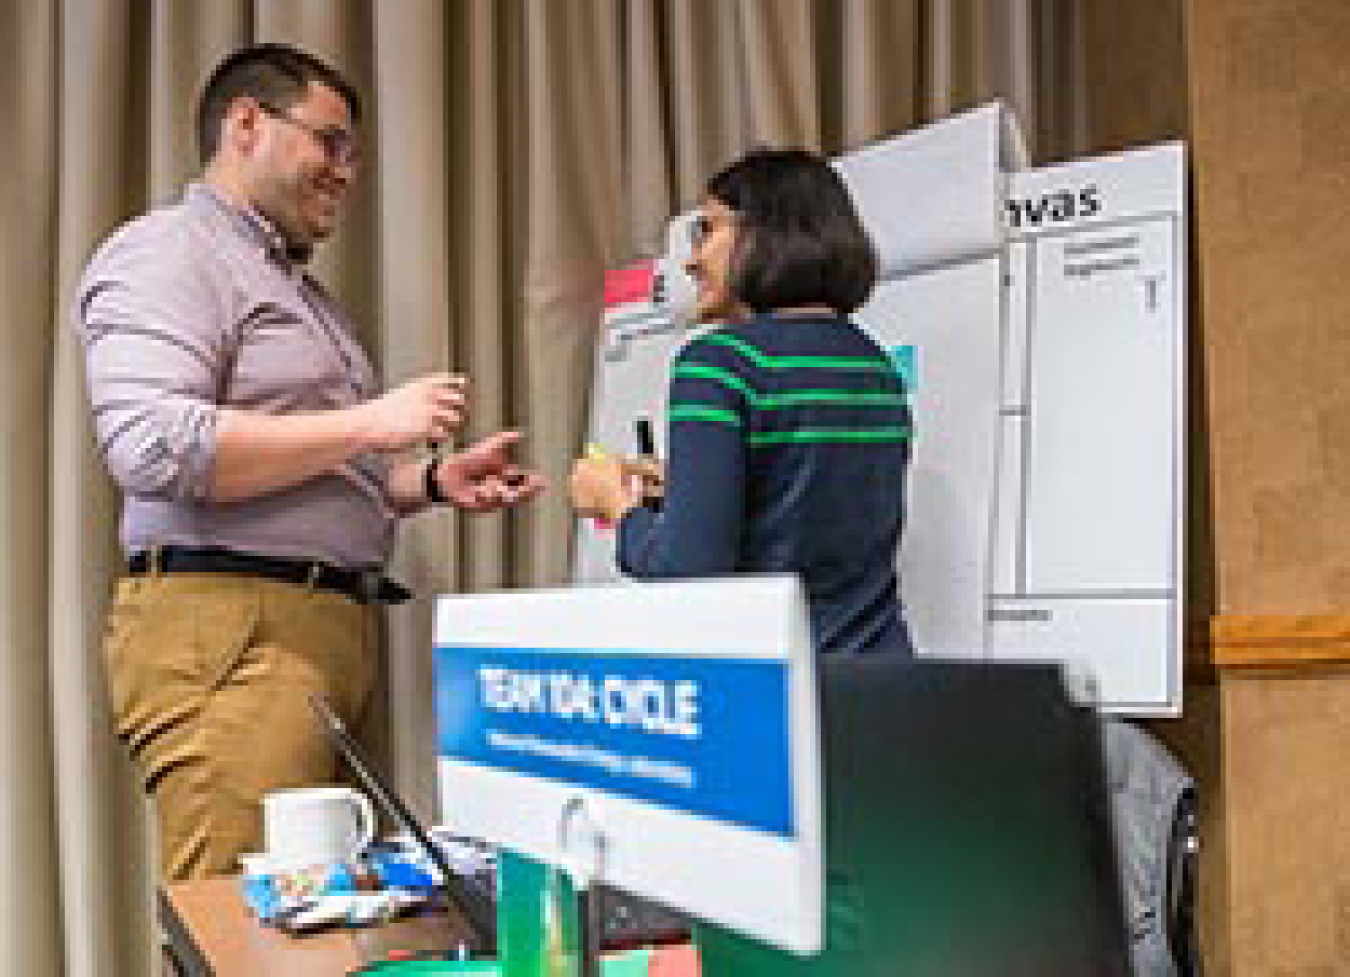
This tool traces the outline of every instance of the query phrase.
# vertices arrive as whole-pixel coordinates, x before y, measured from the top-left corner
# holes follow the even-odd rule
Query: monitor
[[[697,928],[704,974],[744,977],[1125,977],[1129,972],[1127,941],[1095,717],[1069,700],[1055,666],[876,658],[826,662],[819,668],[825,797],[825,934],[822,954],[802,959],[712,925]]]

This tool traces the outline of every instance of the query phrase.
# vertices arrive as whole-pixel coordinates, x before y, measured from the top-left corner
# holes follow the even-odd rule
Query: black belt
[[[128,561],[128,572],[133,575],[143,575],[156,569],[163,573],[223,573],[268,578],[340,593],[359,603],[399,604],[408,601],[413,595],[409,590],[387,577],[379,569],[345,569],[321,562],[258,555],[214,547],[202,548],[168,546],[134,554]]]

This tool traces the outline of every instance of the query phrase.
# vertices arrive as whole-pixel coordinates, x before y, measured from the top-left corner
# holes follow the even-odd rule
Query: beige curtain
[[[1077,0],[0,0],[0,137],[7,163],[0,189],[0,741],[0,974],[141,975],[153,972],[147,849],[139,794],[109,732],[98,648],[104,604],[117,569],[116,498],[93,453],[78,351],[66,323],[65,300],[92,246],[117,223],[174,193],[195,168],[189,124],[196,93],[210,67],[237,44],[255,39],[294,41],[335,62],[366,92],[371,166],[342,233],[318,258],[318,267],[366,328],[364,336],[389,382],[448,365],[473,376],[476,432],[520,424],[556,490],[528,513],[505,517],[429,516],[405,528],[395,568],[423,593],[564,581],[570,530],[560,486],[582,426],[603,268],[658,248],[664,218],[695,201],[708,173],[749,144],[791,142],[836,151],[999,95],[1016,105],[1043,156],[1071,153],[1081,100],[1073,95],[1071,50]],[[401,783],[426,807],[432,795],[427,600],[391,614],[385,747]]]

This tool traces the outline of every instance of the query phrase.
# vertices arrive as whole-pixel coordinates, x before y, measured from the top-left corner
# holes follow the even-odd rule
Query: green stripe
[[[726,424],[736,427],[741,427],[741,419],[736,413],[730,410],[703,404],[680,403],[672,404],[668,412],[668,420],[673,421],[683,420],[696,421],[706,421]]]
[[[816,368],[846,370],[855,370],[894,373],[894,366],[890,362],[867,357],[789,356],[773,356],[765,353],[737,337],[714,333],[702,337],[694,342],[721,345],[734,349],[756,366],[766,369]]]
[[[740,392],[752,402],[756,399],[757,395],[754,389],[742,379],[727,371],[716,367],[693,363],[677,363],[672,370],[672,376],[697,379],[708,379]]]
[[[831,389],[801,389],[777,394],[766,394],[754,401],[753,406],[758,409],[770,410],[808,402],[816,402],[865,407],[904,406],[907,400],[903,394],[887,391],[854,391]]]
[[[861,430],[845,429],[806,429],[764,432],[749,435],[747,441],[751,446],[787,443],[816,442],[896,442],[908,440],[911,432],[906,428],[878,428]]]
[[[708,365],[684,363],[675,365],[672,371],[673,378],[706,379],[741,393],[754,409],[771,410],[802,403],[814,402],[860,406],[904,406],[907,400],[903,394],[890,391],[857,391],[809,388],[774,394],[760,394],[743,379],[726,370]]]

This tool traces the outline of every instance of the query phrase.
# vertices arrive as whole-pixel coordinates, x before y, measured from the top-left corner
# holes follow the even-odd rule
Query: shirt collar
[[[312,252],[312,248],[293,245],[269,218],[255,208],[239,206],[228,200],[220,191],[202,180],[187,185],[184,197],[190,205],[204,207],[224,217],[235,231],[262,251],[266,257],[288,270],[293,270],[307,262]]]

